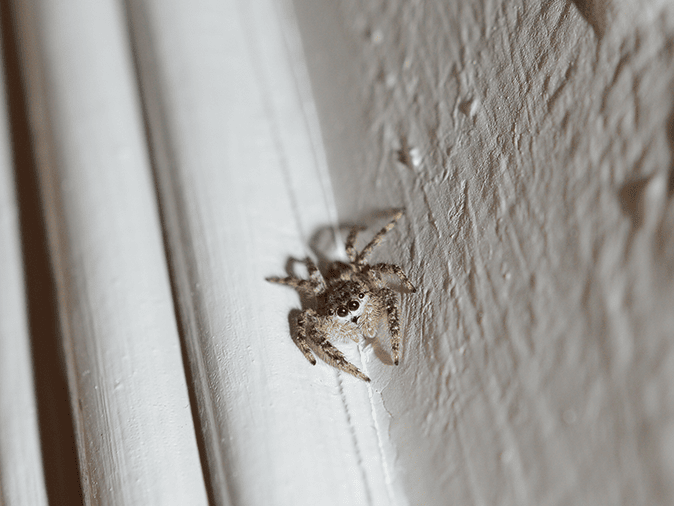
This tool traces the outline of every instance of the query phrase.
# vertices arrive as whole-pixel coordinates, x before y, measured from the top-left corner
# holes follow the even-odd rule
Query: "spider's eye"
[[[357,301],[351,300],[353,301],[349,301],[348,305],[348,309],[351,311],[354,311],[358,309],[359,308],[359,304]]]
[[[358,296],[361,300],[364,296],[364,293],[359,293]]]
[[[328,309],[328,315],[330,316],[334,315],[334,310],[332,309]]]
[[[344,306],[340,306],[337,310],[337,315],[341,317],[345,317],[348,313],[348,311]]]

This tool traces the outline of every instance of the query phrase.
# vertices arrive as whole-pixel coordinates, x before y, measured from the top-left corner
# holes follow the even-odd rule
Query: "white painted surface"
[[[195,1],[132,1],[137,46],[172,260],[208,456],[210,478],[217,503],[242,505],[389,504],[395,499],[380,453],[380,436],[375,429],[367,384],[339,374],[325,364],[312,368],[289,337],[288,314],[300,302],[294,291],[264,282],[266,276],[282,274],[289,255],[302,259],[309,251],[308,242],[317,227],[335,225],[335,210],[296,31],[282,2]]]
[[[152,180],[121,6],[117,2],[59,1],[16,1],[15,13],[26,66],[25,74],[41,189],[46,208],[47,226],[55,276],[84,495],[87,504],[144,505],[199,505],[207,502],[188,397]]]
[[[21,253],[18,208],[15,196],[8,116],[5,98],[4,71],[0,64],[0,385],[0,504],[23,506],[39,506],[47,504],[47,499],[42,465],[33,375]]]

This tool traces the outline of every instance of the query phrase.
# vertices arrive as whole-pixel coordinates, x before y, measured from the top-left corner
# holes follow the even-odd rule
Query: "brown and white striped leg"
[[[324,291],[327,287],[324,279],[318,268],[310,257],[306,257],[304,261],[307,268],[310,279],[313,284],[313,289],[314,293],[318,294],[319,292]]]
[[[310,309],[301,312],[297,320],[298,329],[298,333],[296,338],[297,344],[300,349],[309,362],[313,365],[316,365],[316,360],[307,342],[307,330],[309,326],[309,322],[315,315],[315,311]]]
[[[396,212],[389,223],[381,229],[357,256],[354,262],[359,265],[363,265],[375,247],[381,243],[386,233],[393,229],[396,223],[404,213],[402,209]]]
[[[395,275],[399,278],[406,288],[412,292],[416,292],[416,288],[412,284],[407,277],[402,268],[397,265],[384,263],[380,263],[372,266],[370,269],[381,274],[390,274]]]
[[[367,382],[371,379],[363,373],[355,366],[347,361],[345,356],[325,338],[319,335],[316,335],[310,338],[321,350],[321,358],[330,365],[346,372]]]
[[[266,278],[266,281],[274,283],[286,285],[291,287],[299,291],[307,293],[315,293],[315,282],[312,280],[306,280],[298,278],[293,276],[283,278],[277,277],[270,277]]]
[[[358,255],[355,248],[355,242],[357,238],[358,233],[363,230],[363,227],[356,226],[351,229],[349,234],[346,239],[345,248],[347,255],[349,259],[352,263],[356,262],[356,259]]]
[[[384,288],[384,297],[387,314],[388,325],[391,342],[392,356],[395,366],[399,364],[401,339],[400,334],[400,327],[398,305],[397,294],[388,288]]]

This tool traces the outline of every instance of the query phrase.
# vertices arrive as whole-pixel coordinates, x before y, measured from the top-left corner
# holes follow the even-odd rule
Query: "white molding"
[[[15,2],[18,37],[22,44],[31,123],[54,270],[84,497],[86,504],[206,504],[207,500],[192,420],[148,155],[121,5],[113,1],[26,1]]]
[[[283,274],[288,257],[302,258],[310,252],[309,243],[316,229],[338,225],[298,35],[286,3],[207,0],[196,2],[162,1],[131,2],[142,81],[173,268],[197,395],[214,494],[219,504],[386,504],[397,503],[382,459],[379,437],[372,415],[369,387],[360,380],[345,376],[323,363],[312,368],[289,337],[288,313],[300,302],[294,291],[267,283],[265,277]]]
[[[18,208],[15,196],[8,112],[6,105],[4,70],[0,60],[0,503],[15,506],[41,506],[47,504],[47,499],[41,454],[29,334],[20,239]]]

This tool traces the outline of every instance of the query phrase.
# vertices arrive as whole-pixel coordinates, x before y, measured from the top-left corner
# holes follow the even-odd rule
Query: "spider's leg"
[[[375,247],[381,243],[386,233],[393,229],[396,223],[403,214],[403,210],[399,209],[394,215],[389,223],[381,229],[357,256],[354,262],[358,265],[363,265]]]
[[[351,229],[349,234],[346,240],[345,247],[347,255],[349,259],[352,263],[356,262],[358,254],[355,248],[355,243],[358,233],[365,228],[356,226]]]
[[[310,309],[301,312],[297,320],[298,332],[296,339],[297,344],[303,354],[312,365],[316,365],[316,360],[310,348],[307,343],[307,338],[308,320],[312,318],[316,314],[314,310]]]
[[[399,365],[401,339],[400,332],[399,313],[397,295],[393,290],[386,288],[382,289],[387,315],[388,325],[391,341],[392,357],[395,365]]]
[[[324,336],[317,332],[316,334],[309,336],[317,347],[320,348],[320,354],[322,359],[327,363],[367,382],[371,379],[363,373],[355,366],[347,361],[345,356],[324,337]]]
[[[268,281],[274,283],[286,285],[291,287],[299,291],[307,293],[315,293],[315,282],[312,280],[306,280],[298,278],[293,276],[283,278],[275,277],[269,277],[265,279]]]
[[[313,290],[316,294],[325,290],[327,287],[324,279],[318,268],[310,257],[306,257],[304,261],[307,268],[310,279],[313,284]]]
[[[401,281],[406,288],[412,292],[416,292],[416,288],[414,286],[409,280],[402,268],[397,265],[384,263],[379,263],[374,265],[369,269],[380,274],[389,274],[396,275]]]

